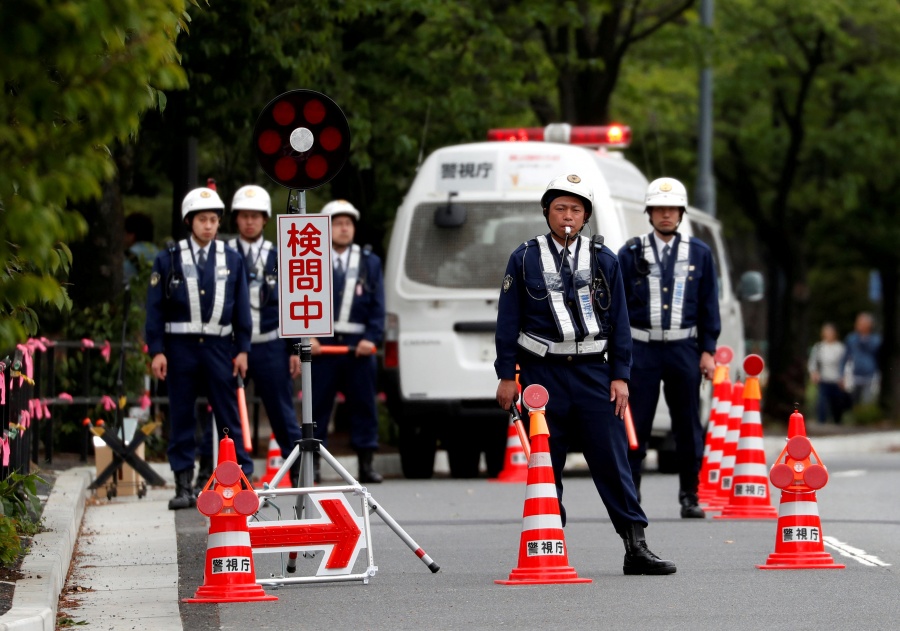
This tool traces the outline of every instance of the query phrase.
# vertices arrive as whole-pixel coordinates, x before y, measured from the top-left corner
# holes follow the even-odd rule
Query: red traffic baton
[[[244,449],[248,454],[252,454],[252,447],[245,392],[243,377],[237,375],[237,396],[238,408],[243,438]]]
[[[345,346],[321,346],[320,344],[319,351],[322,354],[330,354],[334,355],[355,353],[357,347],[344,345]]]
[[[630,408],[630,404],[627,403],[624,418],[625,428],[630,450],[637,450],[639,446],[638,440],[636,434],[632,416]]]
[[[530,461],[530,440],[524,426],[517,404],[514,402],[511,406],[509,412],[512,419],[524,452],[526,459]]]

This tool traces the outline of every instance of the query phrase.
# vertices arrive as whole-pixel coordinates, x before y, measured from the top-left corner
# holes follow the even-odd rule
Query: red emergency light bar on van
[[[630,145],[631,133],[630,127],[616,124],[603,126],[574,126],[564,123],[551,124],[544,128],[523,128],[493,129],[488,131],[488,140],[495,141],[540,141],[589,146],[600,146],[612,148],[624,148]]]

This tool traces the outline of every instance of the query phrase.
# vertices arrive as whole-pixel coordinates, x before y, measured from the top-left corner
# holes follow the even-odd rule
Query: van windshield
[[[435,210],[445,203],[424,203],[417,206],[412,219],[405,261],[405,273],[410,280],[437,287],[452,289],[495,289],[500,287],[510,254],[523,242],[539,234],[546,234],[549,230],[536,202],[499,202],[495,203],[453,202],[466,209],[466,220],[460,227],[448,228],[437,227],[434,220]]]

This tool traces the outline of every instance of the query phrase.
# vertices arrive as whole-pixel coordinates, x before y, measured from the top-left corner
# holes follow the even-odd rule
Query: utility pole
[[[705,46],[703,51],[704,63],[700,73],[699,98],[698,150],[698,169],[695,198],[695,206],[714,217],[716,216],[716,194],[713,167],[713,85],[711,52]],[[701,22],[707,31],[708,40],[711,40],[713,17],[713,0],[701,0]]]

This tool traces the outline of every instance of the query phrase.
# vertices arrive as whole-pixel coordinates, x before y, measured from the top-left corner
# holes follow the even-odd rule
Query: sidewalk
[[[17,582],[11,610],[0,617],[0,630],[55,631],[58,599],[64,588],[72,605],[62,607],[76,622],[85,621],[95,630],[156,629],[184,631],[179,611],[177,549],[174,513],[166,508],[174,487],[172,474],[167,465],[155,462],[154,467],[167,481],[167,488],[150,489],[146,498],[117,497],[110,501],[100,495],[95,496],[87,489],[95,474],[94,467],[78,467],[59,473],[43,513],[45,532],[36,535],[20,571],[27,577]],[[900,431],[813,437],[816,450],[825,460],[829,455],[900,451]],[[392,478],[400,475],[399,455],[395,454],[378,454],[375,467]],[[784,446],[784,437],[765,438],[767,461],[771,462]],[[356,473],[355,457],[337,458],[352,475]],[[440,451],[435,470],[439,474],[447,473],[445,453]],[[581,469],[578,459],[571,457],[566,469]],[[260,473],[265,471],[265,461],[257,460],[256,467]],[[327,483],[336,474],[323,467]],[[75,558],[71,577],[65,582],[74,553]]]

